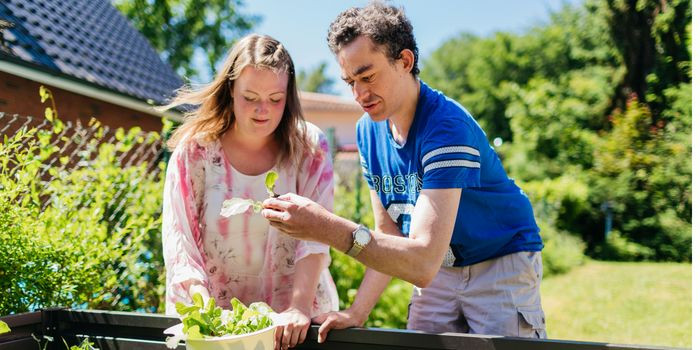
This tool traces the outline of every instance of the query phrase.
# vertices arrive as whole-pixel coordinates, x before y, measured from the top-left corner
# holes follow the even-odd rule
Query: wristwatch
[[[370,242],[372,237],[369,229],[365,226],[360,224],[352,233],[353,240],[353,244],[346,254],[352,257],[356,257]]]

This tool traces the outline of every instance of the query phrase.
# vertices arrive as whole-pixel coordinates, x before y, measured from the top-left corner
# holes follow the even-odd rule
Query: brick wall
[[[162,123],[159,117],[136,111],[110,103],[94,99],[54,87],[43,84],[52,91],[60,118],[65,121],[79,121],[85,125],[93,116],[103,124],[114,128],[119,127],[129,128],[137,125],[146,131],[160,131]],[[43,117],[46,105],[40,103],[39,88],[42,84],[20,77],[15,76],[4,72],[0,72],[0,111],[10,114],[15,114],[38,117]]]

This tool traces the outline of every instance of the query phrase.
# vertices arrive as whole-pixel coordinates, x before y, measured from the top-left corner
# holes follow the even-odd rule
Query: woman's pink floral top
[[[166,273],[166,314],[176,314],[174,304],[179,301],[190,303],[189,287],[194,284],[205,286],[220,307],[230,308],[230,301],[234,296],[247,305],[256,301],[264,301],[279,313],[289,307],[296,262],[310,254],[324,254],[326,258],[318,286],[308,286],[308,293],[315,293],[311,316],[338,309],[337,292],[327,267],[330,262],[329,246],[314,242],[300,241],[285,235],[269,225],[268,221],[250,209],[242,214],[224,217],[220,213],[223,201],[235,197],[261,201],[268,197],[264,183],[265,175],[249,176],[239,173],[228,161],[219,142],[202,143],[191,138],[177,146],[169,162],[165,180],[162,234]],[[307,122],[307,135],[318,150],[314,156],[305,157],[301,168],[273,168],[279,175],[274,192],[281,194],[292,192],[310,198],[329,210],[333,209],[333,169],[326,139],[318,128]]]

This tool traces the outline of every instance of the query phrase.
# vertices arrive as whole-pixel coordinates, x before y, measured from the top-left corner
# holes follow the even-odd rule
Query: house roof
[[[350,112],[354,112],[358,113],[358,118],[363,112],[362,108],[355,102],[351,100],[343,98],[339,96],[318,93],[301,91],[300,94],[301,105],[304,110],[315,111],[329,111]]]
[[[2,36],[7,47],[0,51],[0,60],[19,61],[34,68],[75,78],[144,101],[150,100],[160,105],[183,83],[169,65],[163,62],[157,53],[140,33],[130,25],[127,19],[106,0],[1,0],[0,5],[0,19],[13,23],[12,27],[4,29]]]

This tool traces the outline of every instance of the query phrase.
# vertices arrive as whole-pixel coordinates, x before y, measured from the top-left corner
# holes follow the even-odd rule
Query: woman
[[[218,306],[230,308],[230,301],[234,296],[247,305],[256,301],[264,301],[289,322],[278,335],[277,344],[283,348],[292,347],[304,341],[312,317],[338,308],[338,297],[328,269],[330,260],[328,245],[296,240],[278,232],[260,215],[250,210],[242,214],[226,217],[220,215],[223,201],[235,197],[261,201],[266,198],[265,176],[268,171],[276,171],[279,175],[275,188],[278,193],[292,192],[312,197],[331,211],[333,203],[332,163],[325,138],[317,127],[304,122],[297,93],[293,63],[286,49],[276,40],[270,37],[252,34],[242,39],[232,48],[221,70],[212,82],[197,90],[181,89],[173,102],[162,109],[191,104],[197,108],[185,115],[185,121],[175,132],[167,144],[174,151],[167,168],[163,212],[163,244],[167,275],[166,282],[166,313],[173,314],[176,301],[191,303],[191,296],[198,292],[206,298],[214,298]]]

